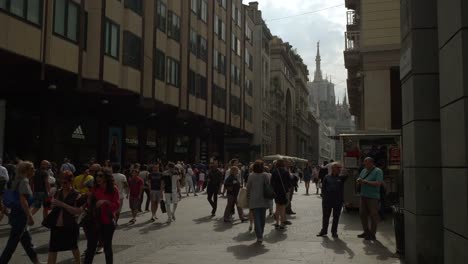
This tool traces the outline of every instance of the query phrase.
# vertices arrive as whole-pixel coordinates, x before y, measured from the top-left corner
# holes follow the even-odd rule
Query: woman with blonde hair
[[[227,199],[228,199],[224,214],[224,222],[232,222],[232,216],[233,208],[237,205],[238,216],[239,214],[239,219],[243,222],[247,220],[244,216],[243,210],[237,203],[237,197],[241,188],[241,185],[237,177],[239,171],[239,167],[231,167],[229,176],[226,179],[224,185],[227,190]]]
[[[28,161],[22,161],[17,166],[16,178],[12,185],[13,190],[17,192],[19,200],[17,205],[12,206],[9,218],[9,223],[11,226],[10,235],[7,243],[0,258],[0,263],[8,263],[10,260],[19,242],[21,243],[28,256],[33,263],[40,263],[37,254],[34,249],[30,232],[26,225],[30,226],[34,225],[33,217],[29,207],[32,202],[32,191],[30,187],[29,180],[33,177],[35,172],[34,165]]]

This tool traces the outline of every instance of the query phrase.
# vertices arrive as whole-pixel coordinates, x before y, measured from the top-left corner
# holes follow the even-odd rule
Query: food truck
[[[398,197],[398,190],[402,190],[401,185],[402,185],[401,170],[401,132],[398,130],[392,130],[390,131],[380,131],[376,132],[366,131],[355,131],[345,134],[340,134],[338,138],[341,144],[343,152],[342,160],[344,169],[347,170],[348,178],[345,184],[344,197],[344,202],[347,209],[359,208],[359,195],[356,191],[356,181],[363,167],[363,161],[365,157],[373,157],[376,166],[383,170],[386,194],[386,197]],[[386,204],[388,207],[388,200]]]

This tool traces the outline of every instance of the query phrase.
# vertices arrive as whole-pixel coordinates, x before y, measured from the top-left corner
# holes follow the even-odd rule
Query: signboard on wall
[[[127,126],[125,132],[126,132],[125,137],[125,142],[127,145],[131,145],[136,146],[139,144],[138,139],[138,131],[137,127],[133,126]]]

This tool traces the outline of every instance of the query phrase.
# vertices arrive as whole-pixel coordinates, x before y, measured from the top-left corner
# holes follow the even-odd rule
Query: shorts
[[[173,204],[177,204],[178,202],[179,197],[178,196],[177,192],[173,193],[165,193],[165,203],[168,204],[166,203]]]
[[[140,206],[140,201],[141,201],[139,197],[130,197],[129,200],[129,205],[131,210],[138,210]]]
[[[47,208],[47,204],[46,203],[48,196],[45,192],[35,192],[34,195],[34,201],[32,205],[33,209],[34,208],[40,209],[43,205],[44,208]]]
[[[161,191],[151,190],[150,194],[150,198],[152,202],[156,202],[160,201],[162,197],[161,195]]]

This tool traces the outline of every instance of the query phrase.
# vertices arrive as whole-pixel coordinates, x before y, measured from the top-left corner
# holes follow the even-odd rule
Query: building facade
[[[401,128],[401,95],[399,70],[400,52],[400,1],[394,0],[377,2],[370,0],[345,0],[346,6],[349,10],[347,14],[347,30],[345,34],[345,49],[344,53],[345,65],[348,71],[347,86],[351,114],[356,117],[357,128],[361,130],[388,130]]]
[[[271,130],[271,124],[270,93],[270,42],[273,37],[270,31],[262,17],[262,14],[258,7],[258,2],[250,2],[248,8],[248,13],[254,23],[253,37],[254,41],[254,51],[256,55],[253,59],[254,76],[253,85],[254,101],[253,105],[254,127],[253,144],[256,148],[256,156],[259,157],[274,154],[272,150],[273,140]]]
[[[468,259],[468,82],[468,6],[466,1],[455,0],[411,1],[401,1],[401,73],[403,100],[403,124],[402,132],[404,140],[403,148],[406,258],[408,264],[466,263]]]
[[[77,163],[86,161],[92,157],[126,163],[138,161],[147,162],[157,158],[195,162],[206,162],[209,155],[214,154],[226,159],[233,155],[248,158],[253,130],[253,96],[252,92],[254,47],[251,33],[255,25],[240,0],[221,0],[217,1],[199,0],[121,0],[29,0],[25,1],[0,1],[0,74],[4,82],[0,91],[1,121],[0,145],[7,158],[18,157],[35,161],[45,158],[59,161],[66,155]]]

